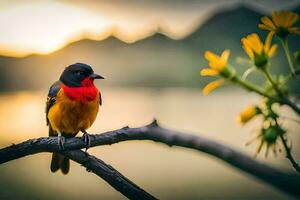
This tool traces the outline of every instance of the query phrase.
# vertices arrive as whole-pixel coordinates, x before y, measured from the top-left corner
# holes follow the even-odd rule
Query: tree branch
[[[299,188],[300,182],[300,176],[295,174],[287,173],[257,161],[242,153],[227,146],[202,137],[163,128],[159,126],[156,121],[150,124],[150,125],[138,128],[130,128],[126,127],[117,130],[111,131],[101,134],[91,135],[91,146],[107,145],[130,140],[150,140],[166,144],[170,146],[178,146],[197,150],[211,155],[218,158],[235,167],[254,176],[259,179],[281,190],[294,195],[300,197],[300,192]],[[29,140],[19,144],[4,148],[0,150],[0,164],[32,154],[43,152],[59,152],[59,148],[56,137],[45,137],[43,138]],[[85,147],[84,142],[79,138],[71,138],[66,140],[64,146],[67,151],[68,150],[80,149]]]
[[[130,199],[137,200],[145,199],[148,200],[155,200],[156,198],[151,195],[138,186],[120,173],[111,166],[106,164],[106,163],[99,159],[81,150],[70,150],[72,151],[68,151],[61,153],[63,154],[69,158],[87,168],[87,171],[91,171],[103,179],[107,182],[114,188],[125,196]]]

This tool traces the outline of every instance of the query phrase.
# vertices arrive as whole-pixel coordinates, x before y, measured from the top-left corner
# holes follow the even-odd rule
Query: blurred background
[[[132,0],[128,1],[116,0],[2,0],[0,6],[0,148],[32,138],[46,136],[48,132],[45,119],[45,102],[49,86],[59,78],[60,74],[66,66],[78,62],[86,63],[92,66],[96,72],[104,76],[105,80],[96,82],[103,95],[103,104],[95,124],[89,129],[89,133],[99,133],[127,126],[133,127],[146,125],[156,118],[165,127],[199,134],[230,146],[250,155],[254,155],[257,143],[246,147],[245,143],[253,137],[258,120],[242,128],[234,121],[240,110],[258,100],[258,96],[245,92],[234,87],[222,88],[206,97],[202,95],[201,88],[212,79],[200,77],[199,70],[207,65],[202,55],[206,49],[219,53],[226,48],[230,49],[232,54],[230,61],[240,74],[247,68],[233,58],[246,58],[239,40],[253,31],[264,37],[267,33],[258,29],[257,25],[263,15],[270,14],[272,10],[291,10],[300,13],[300,0],[243,0],[202,0]],[[150,193],[161,199],[291,199],[293,198],[224,163],[208,155],[181,148],[169,147],[149,141],[131,141],[118,144],[93,148],[88,151],[111,165]],[[0,165],[0,199],[125,199],[105,182],[75,163],[71,162],[71,171],[66,177],[60,173],[52,174],[49,169],[51,154],[42,153]],[[257,159],[276,167],[291,171],[290,165],[282,153],[278,156],[270,155],[266,158],[261,154]],[[272,72],[284,72],[288,69],[283,56],[277,56],[272,61]],[[294,132],[299,129],[299,125],[291,121],[284,121],[294,142],[300,139]],[[291,36],[290,49],[295,50],[300,44],[299,38]],[[296,159],[300,159],[300,145],[295,142],[292,149],[296,154]],[[249,79],[260,84],[261,77],[254,73]],[[288,109],[283,109],[284,114],[293,118],[293,113]],[[299,92],[299,86],[294,85],[294,92]],[[282,55],[280,49],[277,55]]]

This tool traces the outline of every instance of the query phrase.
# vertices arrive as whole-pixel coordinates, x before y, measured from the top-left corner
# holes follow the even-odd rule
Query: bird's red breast
[[[62,83],[62,87],[66,96],[72,100],[81,101],[79,102],[86,103],[95,100],[99,92],[97,88],[96,88],[92,79],[88,77],[89,78],[85,78],[82,82],[82,86],[80,87],[69,87],[63,84]]]
[[[69,87],[61,83],[61,88],[56,97],[56,102],[50,109],[48,114],[48,118],[50,122],[51,127],[56,131],[62,132],[66,134],[74,135],[80,131],[85,130],[91,126],[96,118],[99,108],[100,98],[100,94],[98,90],[95,86],[92,79],[87,78],[82,81],[82,87]]]

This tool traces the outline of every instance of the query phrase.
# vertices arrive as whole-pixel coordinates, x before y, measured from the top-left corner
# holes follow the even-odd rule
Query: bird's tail
[[[60,169],[61,170],[63,174],[67,174],[69,172],[70,166],[70,162],[68,158],[62,155],[57,153],[53,153],[52,156],[51,164],[50,168],[52,172],[55,172]]]

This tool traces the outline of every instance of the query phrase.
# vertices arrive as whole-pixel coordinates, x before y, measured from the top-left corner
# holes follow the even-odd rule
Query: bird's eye
[[[84,75],[84,71],[77,71],[76,74],[79,75]]]

